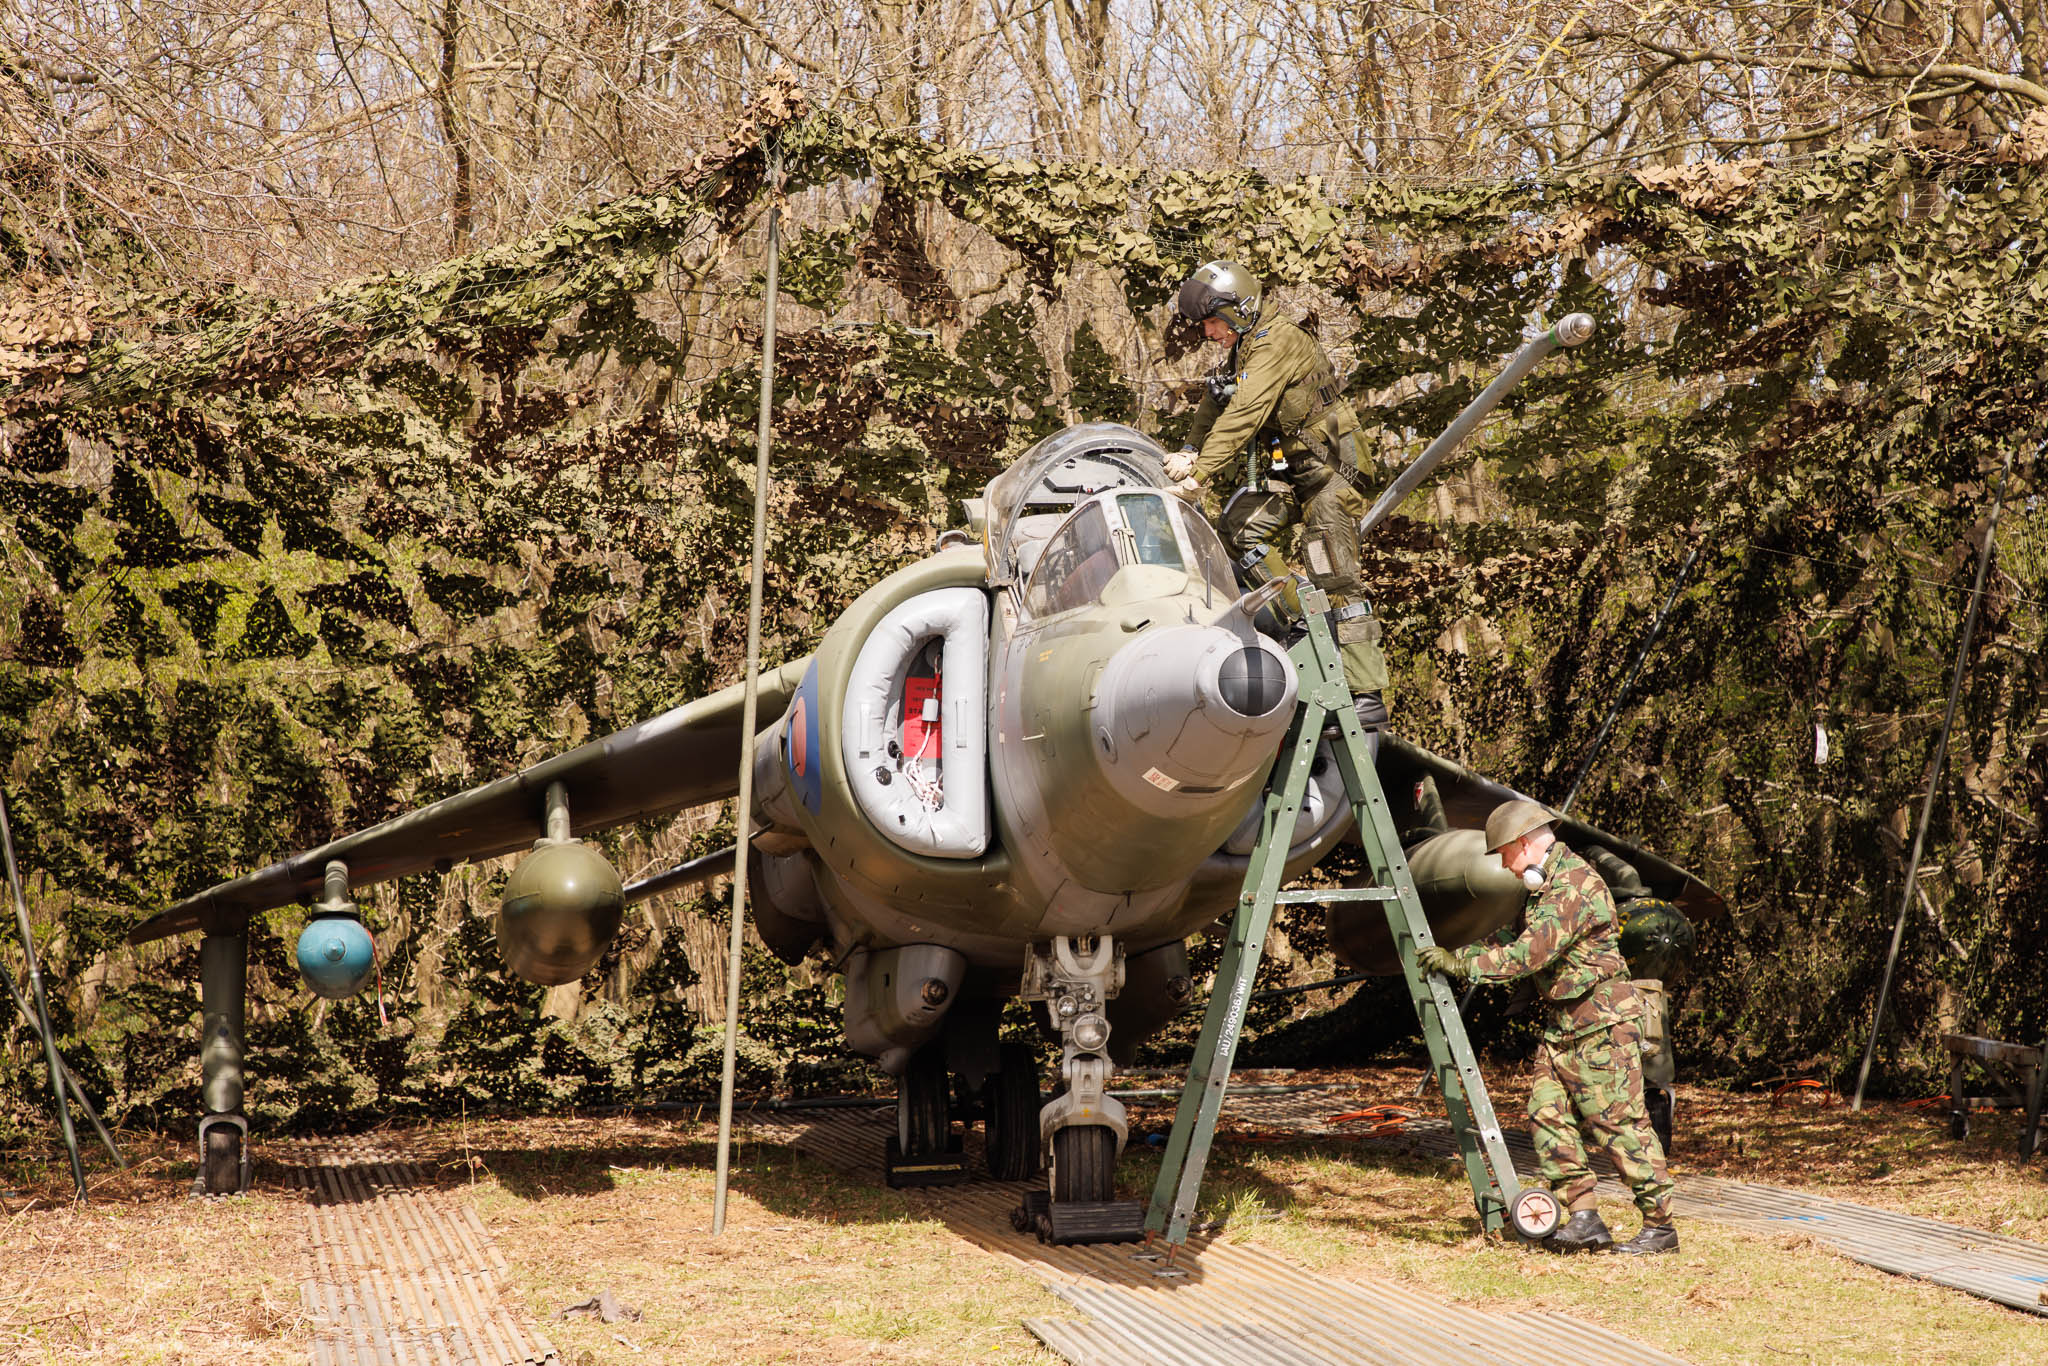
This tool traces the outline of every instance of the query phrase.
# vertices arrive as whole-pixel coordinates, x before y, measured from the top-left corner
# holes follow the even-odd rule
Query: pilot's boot
[[[1572,1212],[1566,1223],[1544,1242],[1551,1250],[1566,1253],[1606,1250],[1614,1245],[1612,1235],[1597,1211],[1590,1209]]]
[[[1633,1255],[1644,1255],[1678,1251],[1679,1241],[1673,1224],[1667,1223],[1658,1224],[1646,1221],[1638,1234],[1630,1240],[1615,1247],[1615,1252]]]
[[[1363,734],[1368,758],[1376,763],[1381,731],[1388,725],[1389,715],[1381,692],[1375,690],[1354,694],[1353,710]],[[1342,733],[1337,717],[1334,713],[1326,718],[1323,735],[1333,741]]]

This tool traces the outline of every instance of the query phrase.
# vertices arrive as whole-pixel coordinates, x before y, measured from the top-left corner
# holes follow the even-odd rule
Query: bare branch
[[[1590,30],[1571,39],[1579,44],[1602,40],[1625,42],[1684,64],[1725,64],[1747,69],[1782,68],[1843,74],[1874,81],[1915,81],[1928,78],[1965,82],[1975,87],[2019,97],[2039,106],[2048,106],[2048,86],[2017,76],[1956,62],[1934,62],[1923,67],[1806,55],[1784,55],[1765,60],[1744,56],[1719,48],[1684,49],[1632,34]]]

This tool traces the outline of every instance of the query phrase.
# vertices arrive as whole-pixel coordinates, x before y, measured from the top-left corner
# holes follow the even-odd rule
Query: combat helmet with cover
[[[1489,815],[1484,832],[1488,852],[1497,852],[1513,841],[1554,822],[1557,818],[1548,808],[1533,800],[1513,799],[1500,805]]]

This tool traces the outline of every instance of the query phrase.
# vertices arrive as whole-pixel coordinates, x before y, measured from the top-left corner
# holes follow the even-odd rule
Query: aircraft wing
[[[525,849],[544,834],[544,795],[552,783],[564,784],[573,833],[583,834],[731,797],[737,793],[745,685],[737,684],[534,765],[517,773],[319,846],[191,896],[135,927],[126,938],[134,945],[194,930],[233,931],[251,916],[284,905],[312,901],[321,894],[325,865],[333,859],[347,862],[351,888]],[[757,726],[772,723],[786,710],[810,662],[807,656],[760,675]]]
[[[1487,817],[1499,803],[1528,796],[1388,732],[1383,734],[1377,766],[1397,824],[1404,831],[1416,822],[1415,787],[1425,776],[1434,779],[1447,824],[1452,828],[1483,828]],[[1567,816],[1559,822],[1559,835],[1575,850],[1598,844],[1632,865],[1652,892],[1679,905],[1689,915],[1718,916],[1726,913],[1725,900],[1686,870],[1633,843]]]

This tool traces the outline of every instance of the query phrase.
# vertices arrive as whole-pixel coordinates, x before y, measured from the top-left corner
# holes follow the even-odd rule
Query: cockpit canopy
[[[1162,448],[1141,433],[1120,424],[1094,423],[1070,428],[1038,444],[988,485],[984,503],[986,545],[992,585],[1023,584],[1023,609],[1032,616],[1046,616],[1115,597],[1134,601],[1194,590],[1227,602],[1237,594],[1228,556],[1214,530],[1194,507],[1160,491],[1166,482]]]
[[[1032,556],[1059,523],[1080,503],[1105,490],[1116,488],[1156,488],[1165,485],[1163,449],[1135,428],[1115,423],[1087,423],[1068,428],[1034,445],[988,484],[982,501],[990,584],[998,586],[1022,582],[1033,565],[1019,560]]]

